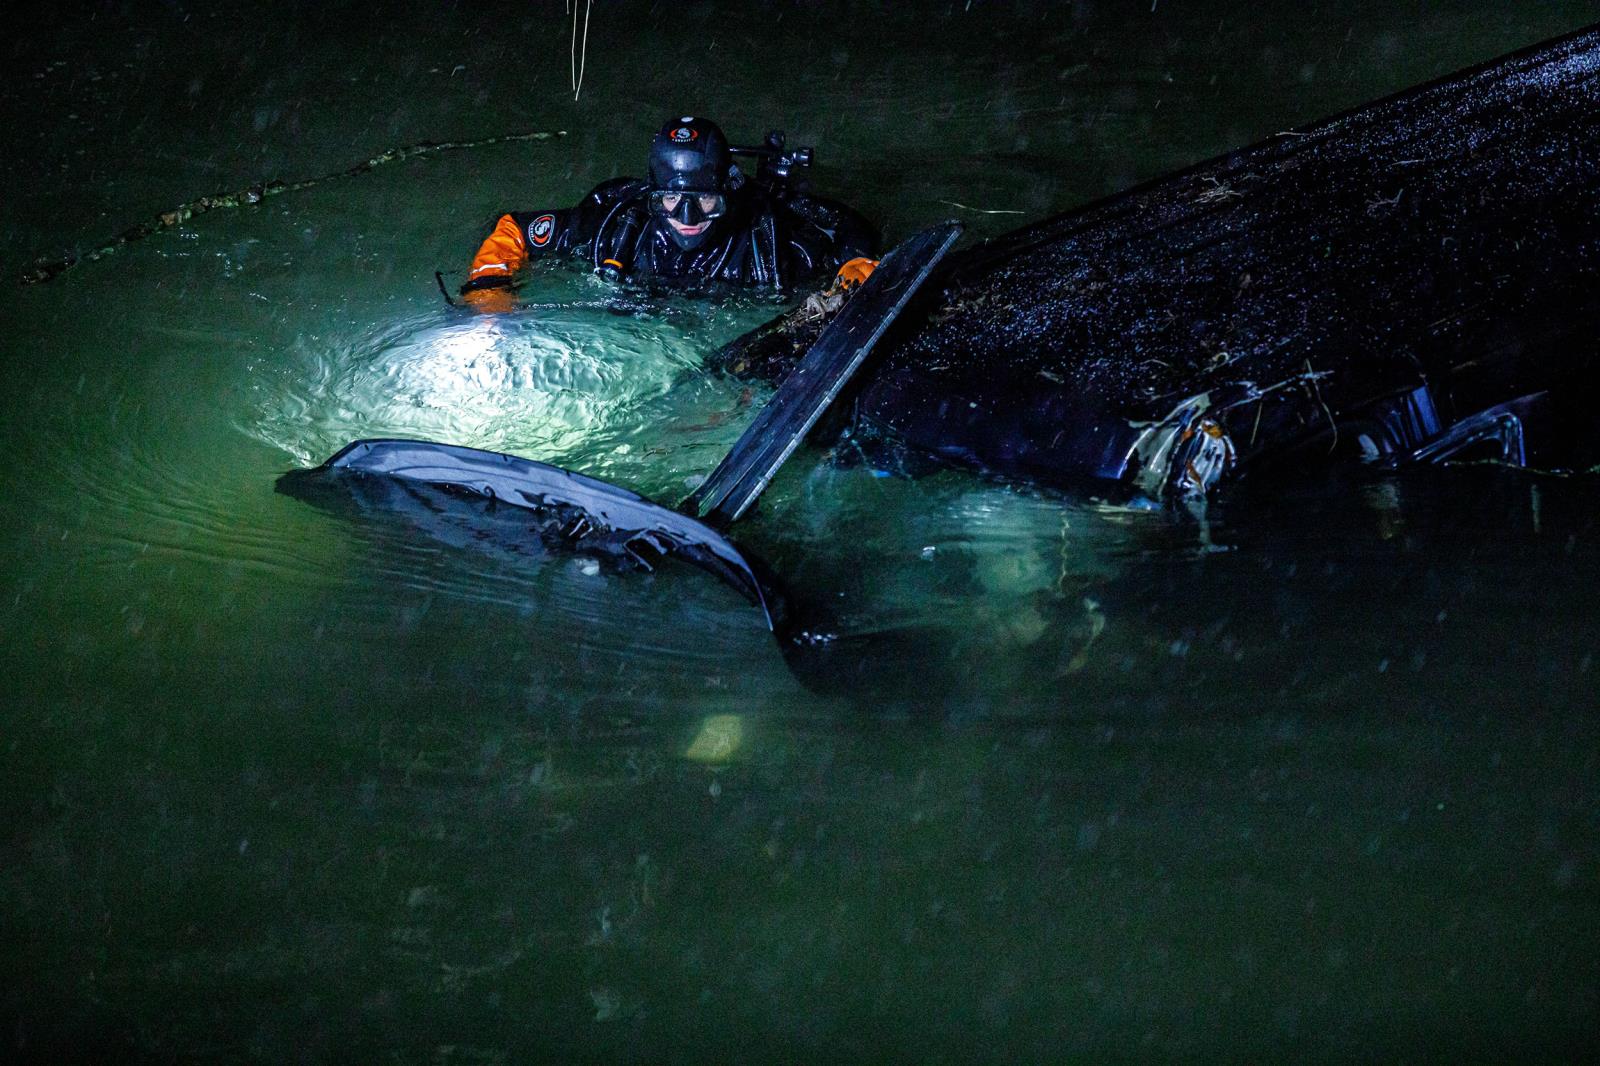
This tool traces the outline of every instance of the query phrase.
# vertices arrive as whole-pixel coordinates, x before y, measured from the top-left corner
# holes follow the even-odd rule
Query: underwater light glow
[[[421,438],[542,458],[560,457],[615,424],[642,401],[667,391],[695,354],[685,337],[662,323],[557,309],[533,315],[471,317],[441,323],[436,314],[398,324],[382,334],[361,336],[316,349],[305,341],[300,359],[288,360],[261,388],[276,384],[262,405],[258,423],[243,428],[309,463],[319,462],[351,440],[366,437]]]

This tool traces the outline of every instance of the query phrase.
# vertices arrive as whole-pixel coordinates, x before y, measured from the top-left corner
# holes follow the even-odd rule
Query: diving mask
[[[684,225],[693,226],[722,216],[727,211],[727,198],[722,193],[690,190],[658,189],[652,191],[649,196],[650,211],[658,217],[674,219]]]

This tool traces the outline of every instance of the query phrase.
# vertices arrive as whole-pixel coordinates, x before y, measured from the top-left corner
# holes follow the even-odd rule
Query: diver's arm
[[[832,233],[834,255],[842,261],[831,282],[830,290],[848,292],[866,281],[879,263],[877,234],[863,216],[842,204],[825,202],[832,215],[833,228]]]
[[[570,254],[578,237],[573,222],[583,220],[582,207],[530,212],[514,212],[501,216],[493,230],[480,246],[469,270],[468,279],[460,290],[463,298],[470,306],[487,311],[506,311],[515,308],[514,279],[533,259],[552,254]]]
[[[877,251],[880,243],[876,231],[860,213],[835,200],[807,195],[792,198],[787,205],[790,210],[813,225],[827,239],[827,255],[838,267],[827,291],[847,291],[864,282],[878,264]]]
[[[469,270],[468,280],[461,287],[460,294],[464,302],[481,311],[496,312],[512,310],[515,301],[511,288],[513,275],[527,265],[529,258],[528,247],[523,235],[523,228],[510,213],[499,219],[494,229],[480,246]]]
[[[551,255],[585,255],[592,251],[607,223],[619,217],[619,209],[643,190],[643,182],[623,178],[601,183],[574,207],[526,212],[520,211],[502,215],[491,233],[481,244],[460,292],[464,302],[482,311],[510,311],[515,307],[514,278],[535,259]]]
[[[826,198],[807,195],[791,197],[785,204],[788,210],[808,222],[826,237],[829,255],[837,264],[858,258],[876,259],[879,247],[879,238],[876,231],[863,215],[840,202]]]

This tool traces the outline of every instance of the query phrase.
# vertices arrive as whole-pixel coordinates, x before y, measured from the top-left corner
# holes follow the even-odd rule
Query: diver
[[[876,265],[877,234],[860,214],[842,204],[812,195],[794,172],[810,163],[811,149],[785,152],[782,133],[770,133],[761,148],[732,148],[715,122],[687,116],[666,123],[650,143],[647,179],[615,178],[599,185],[573,208],[505,213],[478,250],[460,294],[467,303],[481,311],[513,310],[518,273],[535,259],[551,255],[587,259],[595,272],[611,280],[638,279],[675,287],[691,287],[713,282],[783,291],[832,273],[832,290],[847,290],[865,280]],[[756,173],[747,176],[733,161],[735,152],[759,157]]]

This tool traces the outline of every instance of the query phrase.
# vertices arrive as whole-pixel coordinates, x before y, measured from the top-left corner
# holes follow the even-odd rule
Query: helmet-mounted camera
[[[731,154],[757,157],[758,161],[755,177],[756,182],[772,194],[781,198],[795,192],[804,191],[808,184],[801,172],[813,165],[814,149],[808,146],[786,149],[786,137],[783,131],[773,130],[768,132],[761,146],[731,146]]]

